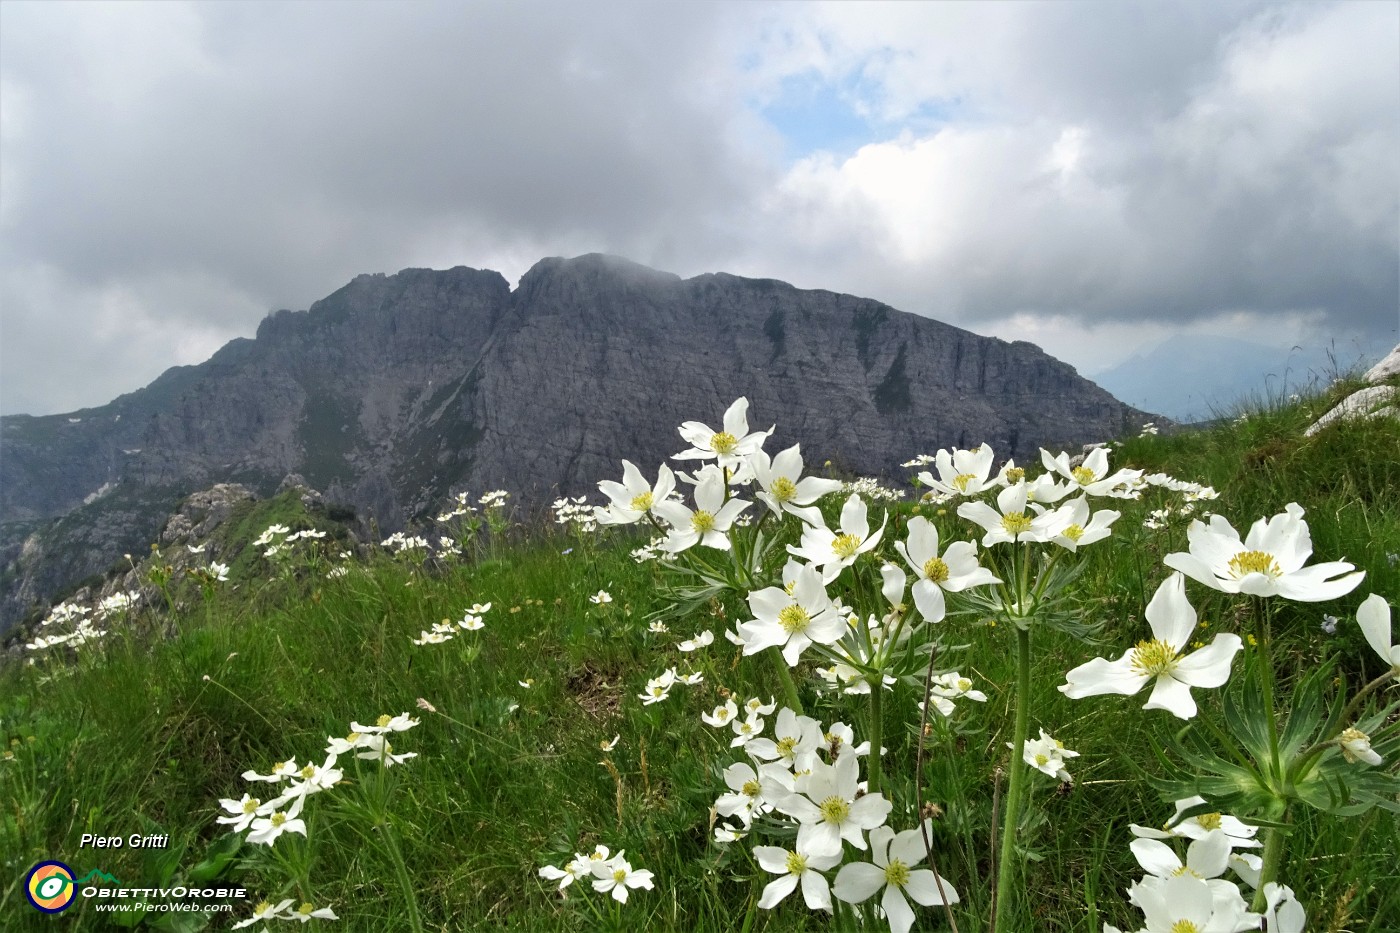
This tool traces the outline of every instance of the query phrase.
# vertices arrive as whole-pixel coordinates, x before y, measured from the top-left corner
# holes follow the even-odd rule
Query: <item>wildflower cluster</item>
[[[625,857],[625,850],[612,855],[608,846],[599,844],[591,853],[575,853],[575,857],[561,867],[546,866],[539,869],[538,875],[546,880],[559,882],[558,890],[562,893],[577,880],[590,880],[594,891],[608,894],[619,904],[627,903],[630,891],[638,889],[653,890],[653,873],[645,869],[634,869]]]
[[[421,631],[419,638],[413,640],[414,645],[442,644],[450,640],[461,631],[472,632],[479,631],[485,627],[483,616],[490,611],[492,603],[474,604],[457,621],[446,619],[434,624],[430,630]]]
[[[275,763],[266,775],[250,769],[242,774],[243,779],[254,785],[269,785],[274,792],[266,801],[247,792],[239,799],[222,799],[218,801],[224,812],[215,822],[228,826],[233,833],[247,832],[246,842],[271,848],[286,834],[307,835],[307,825],[302,816],[307,799],[345,782],[345,773],[337,764],[342,756],[377,762],[387,769],[417,756],[415,752],[395,753],[390,737],[420,724],[406,712],[397,716],[381,715],[372,726],[352,721],[349,733],[342,738],[328,737],[324,761],[320,765],[310,762],[301,766],[293,759]],[[308,901],[292,910],[293,898],[274,903],[266,900],[258,904],[251,917],[234,925],[235,930],[262,920],[281,920],[338,919],[330,908],[317,908]]]

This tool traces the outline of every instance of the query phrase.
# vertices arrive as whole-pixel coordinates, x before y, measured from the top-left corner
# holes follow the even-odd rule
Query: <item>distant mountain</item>
[[[217,482],[238,482],[266,496],[291,473],[389,531],[438,510],[454,490],[504,488],[526,505],[546,504],[556,495],[595,492],[597,480],[620,477],[620,459],[628,458],[648,471],[684,446],[675,429],[684,419],[716,423],[735,397],[748,396],[753,427],[779,426],[768,446],[773,452],[800,441],[811,466],[825,461],[867,475],[903,477],[900,461],[945,446],[990,443],[999,455],[1030,456],[1038,446],[1101,440],[1133,429],[1154,417],[1129,407],[1031,344],[987,338],[865,299],[771,281],[711,273],[685,280],[610,256],[542,259],[512,291],[500,273],[464,268],[363,275],[303,312],[278,311],[262,321],[255,339],[235,339],[201,365],[172,368],[148,386],[101,407],[47,417],[6,416],[0,425],[0,628],[63,587],[105,569],[125,552],[142,553],[181,497]]]
[[[1335,366],[1345,371],[1364,357],[1361,352],[1319,347],[1282,349],[1233,338],[1177,336],[1142,350],[1118,366],[1089,376],[1099,385],[1126,403],[1164,414],[1177,421],[1194,422],[1229,413],[1239,402],[1257,398],[1282,398],[1318,383],[1330,383]]]

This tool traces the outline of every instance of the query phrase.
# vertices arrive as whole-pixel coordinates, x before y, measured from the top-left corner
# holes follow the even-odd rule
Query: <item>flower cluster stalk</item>
[[[1030,685],[1030,635],[1027,629],[1016,626],[1017,676],[1014,700],[1016,704],[1011,758],[1009,765],[1009,781],[1005,809],[994,913],[991,928],[995,932],[1013,889],[1014,862],[1013,850],[1024,792],[1026,767],[1023,757],[1029,722],[1029,709],[1026,701]]]

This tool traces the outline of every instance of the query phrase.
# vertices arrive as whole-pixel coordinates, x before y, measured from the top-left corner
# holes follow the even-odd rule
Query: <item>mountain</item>
[[[1141,350],[1121,364],[1092,376],[1094,381],[1120,399],[1182,422],[1199,421],[1231,413],[1238,403],[1253,399],[1282,398],[1307,388],[1330,383],[1335,369],[1344,372],[1359,360],[1385,353],[1382,346],[1363,352],[1321,347],[1284,349],[1232,338],[1175,336]]]
[[[5,416],[0,426],[0,629],[60,590],[107,568],[125,553],[143,553],[167,514],[192,490],[233,481],[266,496],[291,473],[388,531],[432,513],[456,490],[506,488],[523,504],[540,506],[558,495],[594,492],[599,479],[619,477],[623,457],[649,470],[684,446],[675,429],[685,419],[715,423],[735,397],[748,396],[753,427],[779,424],[770,450],[801,442],[809,461],[881,477],[906,476],[899,462],[944,446],[990,443],[999,455],[1032,456],[1037,446],[1102,440],[1150,420],[1031,344],[983,337],[867,299],[720,273],[684,279],[614,257],[592,254],[573,259],[545,258],[525,273],[514,292],[500,273],[465,268],[362,275],[303,312],[278,311],[263,320],[254,339],[233,340],[202,365],[172,368],[146,387],[99,407],[51,417]]]

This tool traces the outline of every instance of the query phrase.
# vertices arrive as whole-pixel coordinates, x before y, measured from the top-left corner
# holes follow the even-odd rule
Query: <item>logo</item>
[[[56,861],[46,861],[38,864],[30,871],[26,879],[25,891],[30,903],[39,911],[52,914],[61,912],[70,906],[76,896],[76,888],[72,870],[64,863]]]

